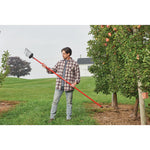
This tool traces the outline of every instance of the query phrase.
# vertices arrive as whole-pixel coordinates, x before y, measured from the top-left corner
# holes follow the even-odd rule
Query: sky
[[[31,65],[32,70],[29,75],[20,77],[22,78],[31,79],[42,78],[57,77],[54,75],[50,75],[46,73],[45,69],[41,67],[41,65],[34,60],[32,59],[27,58],[24,54],[25,48],[28,48],[34,55],[34,57],[38,59],[49,67],[53,67],[58,61],[62,59],[61,50],[62,48],[66,47],[70,47],[72,50],[72,56],[71,56],[76,62],[79,57],[83,58],[87,57],[87,41],[91,38],[88,34],[90,30],[90,26],[88,25],[0,25],[0,59],[3,52],[3,51],[8,50],[11,56],[18,56],[23,60],[25,60],[31,63],[30,65]]]

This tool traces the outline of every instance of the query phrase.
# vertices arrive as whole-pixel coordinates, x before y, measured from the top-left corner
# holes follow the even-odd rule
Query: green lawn
[[[0,100],[16,101],[20,101],[21,103],[16,105],[16,107],[12,109],[5,113],[0,114],[0,125],[50,125],[48,124],[57,125],[94,125],[97,123],[90,117],[93,113],[89,111],[85,107],[84,103],[94,103],[77,91],[74,91],[73,100],[72,121],[66,121],[66,104],[65,93],[63,94],[59,103],[56,118],[52,123],[48,123],[53,96],[55,88],[55,80],[57,80],[53,78],[47,79],[30,79],[6,78],[6,79],[2,88],[0,88]],[[82,77],[80,84],[76,86],[78,88],[99,103],[111,103],[111,95],[97,94],[94,91],[95,84],[93,77]],[[122,96],[123,95],[118,95],[118,99],[119,103],[126,104],[134,104],[135,100],[133,99],[128,99]],[[149,102],[150,104],[150,99],[146,99],[146,108]]]

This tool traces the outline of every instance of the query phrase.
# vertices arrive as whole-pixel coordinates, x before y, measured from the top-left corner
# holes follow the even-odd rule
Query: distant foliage
[[[9,67],[7,63],[9,55],[9,52],[8,51],[4,51],[3,55],[2,56],[0,70],[0,85],[2,85],[2,83],[8,74],[9,72]]]
[[[16,76],[19,78],[21,76],[30,75],[31,67],[30,68],[30,63],[24,60],[22,60],[18,57],[9,57],[8,62],[8,66],[9,64],[10,71],[9,75]]]

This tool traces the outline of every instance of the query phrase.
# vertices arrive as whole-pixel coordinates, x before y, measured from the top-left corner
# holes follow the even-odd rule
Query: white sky
[[[8,50],[10,52],[11,56],[19,56],[20,58],[29,62],[31,62],[31,66],[32,70],[28,76],[20,77],[22,78],[26,78],[31,79],[36,78],[40,78],[57,77],[54,75],[50,75],[46,73],[45,69],[41,67],[41,65],[32,59],[28,59],[24,54],[25,47],[26,48],[27,48],[33,52],[35,57],[50,67],[53,67],[62,57],[61,53],[61,49],[65,47],[70,47],[72,50],[72,58],[77,61],[77,60],[80,56],[80,54],[82,58],[87,56],[87,42],[90,38],[88,34],[90,30],[90,26],[88,25],[0,25],[0,31],[1,29],[0,38],[0,57],[4,50]]]

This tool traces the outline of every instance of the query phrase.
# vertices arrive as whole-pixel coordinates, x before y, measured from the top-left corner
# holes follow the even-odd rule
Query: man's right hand
[[[42,66],[43,67],[46,69],[47,66],[43,63]]]

